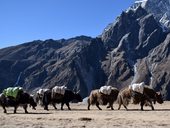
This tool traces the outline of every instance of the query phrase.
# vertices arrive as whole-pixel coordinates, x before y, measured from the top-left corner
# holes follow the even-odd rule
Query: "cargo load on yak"
[[[68,88],[64,86],[54,86],[56,87],[52,88],[52,97],[55,98],[53,97],[57,98],[60,98],[64,96],[65,92],[65,90]]]
[[[139,83],[136,83],[129,85],[129,89],[133,90],[135,92],[143,94],[144,88],[145,83],[143,82]]]
[[[18,94],[23,92],[23,88],[21,87],[8,87],[8,88],[3,90],[3,94],[7,97],[13,97],[15,100],[18,96]]]
[[[102,86],[101,88],[100,86],[99,92],[105,94],[106,95],[110,95],[110,94],[112,90],[112,86]]]
[[[58,93],[59,94],[64,95],[65,91],[67,88],[68,87],[62,86],[55,86],[52,90],[52,92]]]

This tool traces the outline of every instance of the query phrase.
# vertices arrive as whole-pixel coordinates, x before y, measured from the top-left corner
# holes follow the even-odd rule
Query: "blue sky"
[[[121,12],[129,7],[136,0],[0,0],[0,48],[11,46],[31,41],[36,40],[54,39],[69,38],[81,35],[85,35],[95,37],[101,34],[104,28],[110,23],[114,21],[117,16],[121,14]]]

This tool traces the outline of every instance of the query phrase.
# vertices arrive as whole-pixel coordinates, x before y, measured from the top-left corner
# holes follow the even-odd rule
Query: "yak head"
[[[157,102],[161,104],[163,103],[163,98],[161,93],[160,92],[156,92],[155,97]]]
[[[32,109],[36,110],[37,103],[35,102],[33,96],[30,96],[29,101],[30,106],[32,106]]]
[[[78,92],[74,92],[75,101],[76,99],[78,102],[82,102],[83,101],[81,95],[78,93],[81,91],[76,91]]]

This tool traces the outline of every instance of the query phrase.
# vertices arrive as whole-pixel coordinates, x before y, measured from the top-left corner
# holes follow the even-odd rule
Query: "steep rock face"
[[[136,67],[137,65],[138,60],[142,59],[148,56],[151,50],[153,49],[161,43],[164,39],[166,34],[164,33],[163,33],[162,29],[154,18],[153,15],[147,13],[144,9],[139,6],[136,10],[130,10],[127,12],[123,12],[121,16],[117,19],[116,23],[114,23],[109,27],[111,28],[107,28],[107,31],[104,31],[101,37],[105,44],[106,48],[110,48],[110,52],[108,55],[107,60],[103,62],[103,68],[107,75],[108,75],[108,79],[107,84],[110,85],[117,86],[115,87],[121,88],[135,82],[141,82],[141,81],[137,81],[138,76],[141,80],[141,76],[143,79],[148,85],[150,81],[148,82],[148,78],[147,67],[145,70],[142,75],[137,75],[138,69],[140,66]],[[144,64],[141,65],[144,66]]]
[[[146,59],[148,64],[148,69],[150,70],[151,86],[157,90],[162,90],[162,91],[166,98],[170,99],[170,78],[169,80],[170,72],[170,40],[170,34],[168,34],[165,40],[158,46],[154,49]]]

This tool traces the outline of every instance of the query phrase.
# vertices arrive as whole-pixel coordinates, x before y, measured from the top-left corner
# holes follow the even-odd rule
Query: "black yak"
[[[65,103],[70,111],[71,109],[69,105],[69,102],[75,100],[79,101],[77,102],[82,102],[82,98],[80,94],[67,89],[66,89],[64,94],[63,95],[61,94],[56,93],[54,94],[53,95],[52,91],[45,92],[43,97],[43,101],[44,109],[47,110],[48,110],[48,105],[51,103],[56,109],[55,104],[56,103],[61,103],[61,110],[63,110],[63,107]]]
[[[6,107],[14,107],[14,113],[16,113],[17,109],[19,106],[23,106],[23,107],[25,111],[25,113],[28,113],[27,108],[28,104],[33,107],[34,110],[37,105],[32,96],[29,94],[25,92],[23,92],[17,95],[20,95],[16,98],[18,99],[16,99],[12,97],[8,97],[3,94],[4,93],[0,94],[0,104],[3,108],[4,109],[4,113],[7,113]]]

